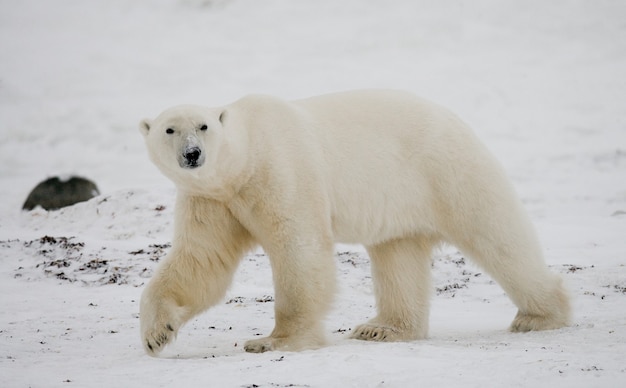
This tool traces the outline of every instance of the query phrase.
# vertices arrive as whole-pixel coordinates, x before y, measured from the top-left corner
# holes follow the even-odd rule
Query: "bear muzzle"
[[[181,158],[179,158],[179,163],[180,167],[185,168],[191,169],[199,167],[203,164],[204,160],[204,155],[199,147],[189,147],[184,150]]]

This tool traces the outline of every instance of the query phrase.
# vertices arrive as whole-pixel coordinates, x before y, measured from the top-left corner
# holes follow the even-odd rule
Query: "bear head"
[[[224,128],[224,123],[226,119],[226,111],[221,109],[211,109],[206,107],[194,105],[182,105],[165,110],[155,120],[145,119],[140,122],[139,128],[144,137],[150,158],[159,169],[178,186],[195,191],[202,190],[201,186],[206,186],[208,181],[221,181],[223,177],[222,173],[233,173],[219,170],[228,163],[232,156],[225,156],[225,150],[231,150],[238,147],[232,147],[233,139],[229,137]]]

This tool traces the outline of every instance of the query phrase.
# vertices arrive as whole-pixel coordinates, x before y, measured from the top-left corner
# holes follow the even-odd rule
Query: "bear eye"
[[[167,128],[166,131],[167,134],[173,134],[175,131],[171,128]]]
[[[209,128],[206,126],[208,125],[204,124],[200,127],[200,130],[205,131]]]

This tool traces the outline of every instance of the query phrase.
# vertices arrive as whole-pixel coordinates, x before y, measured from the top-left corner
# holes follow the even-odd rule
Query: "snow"
[[[626,380],[626,29],[626,3],[616,0],[443,1],[221,0],[57,0],[0,1],[0,317],[0,385],[4,387],[143,386],[296,387],[505,386],[566,387],[619,386]],[[451,246],[436,254],[433,264],[435,283],[429,340],[408,343],[377,344],[348,340],[348,330],[374,314],[368,257],[360,246],[337,246],[337,271],[342,286],[327,322],[328,348],[297,353],[246,354],[242,342],[257,335],[267,335],[273,326],[273,293],[269,263],[261,250],[246,256],[225,301],[186,325],[160,358],[149,358],[142,350],[138,330],[138,298],[158,259],[168,250],[172,228],[174,187],[149,161],[137,126],[141,118],[154,116],[168,106],[185,103],[221,105],[253,92],[294,98],[347,89],[374,87],[405,89],[448,106],[468,122],[505,166],[540,233],[549,266],[564,277],[572,293],[575,312],[573,326],[556,331],[516,334],[505,331],[516,311],[501,289]],[[94,179],[102,194],[87,202],[57,211],[19,210],[32,187],[49,176],[74,174]]]

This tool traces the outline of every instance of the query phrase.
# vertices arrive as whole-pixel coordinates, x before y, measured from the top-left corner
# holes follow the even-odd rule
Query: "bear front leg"
[[[367,247],[371,260],[378,315],[366,323],[356,326],[350,337],[361,340],[386,342],[407,341],[426,338],[428,330],[429,307],[431,290],[431,250],[437,241],[426,236],[393,240],[374,246]]]
[[[247,341],[244,347],[247,352],[258,353],[275,350],[296,351],[322,347],[326,342],[322,321],[331,304],[335,289],[335,274],[331,243],[327,243],[322,247],[316,247],[308,244],[302,245],[297,249],[273,250],[266,249],[269,254],[273,273],[275,292],[275,328],[268,337]]]
[[[252,247],[253,242],[251,236],[221,203],[211,200],[179,194],[176,207],[175,234],[171,250],[159,267],[142,294],[140,305],[140,325],[143,346],[148,354],[155,356],[169,343],[174,339],[181,326],[194,316],[214,305],[222,298],[231,282],[235,269],[246,251]]]
[[[150,355],[155,356],[170,342],[176,337],[178,330],[190,317],[190,310],[182,306],[171,296],[175,294],[167,285],[167,281],[162,280],[166,275],[157,275],[153,279],[143,293],[140,304],[140,322],[143,344],[145,351]]]

